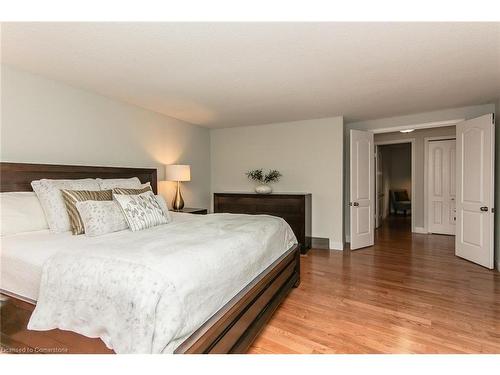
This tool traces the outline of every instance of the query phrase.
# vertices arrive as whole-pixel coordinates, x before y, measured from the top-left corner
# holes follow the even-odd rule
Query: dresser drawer
[[[302,214],[304,209],[304,204],[300,200],[288,198],[284,198],[278,199],[266,198],[268,199],[259,200],[255,203],[257,212],[272,212],[278,214]]]
[[[242,213],[253,214],[257,213],[257,203],[255,199],[242,197],[238,197],[233,199],[226,197],[220,197],[216,199],[215,203],[214,212],[238,213]]]

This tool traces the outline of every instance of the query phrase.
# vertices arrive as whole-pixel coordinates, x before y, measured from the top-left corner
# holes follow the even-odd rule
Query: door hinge
[[[492,213],[495,213],[495,208],[492,207],[491,210]]]

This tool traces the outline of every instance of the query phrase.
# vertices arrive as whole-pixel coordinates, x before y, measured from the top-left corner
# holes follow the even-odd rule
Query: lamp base
[[[174,211],[179,211],[183,209],[184,207],[184,201],[181,194],[180,186],[180,182],[178,180],[177,183],[177,187],[176,194],[174,198],[172,203],[172,207]]]

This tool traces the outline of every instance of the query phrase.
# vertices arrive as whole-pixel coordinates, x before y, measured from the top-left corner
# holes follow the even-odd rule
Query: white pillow
[[[52,232],[57,233],[68,231],[71,229],[70,222],[66,207],[61,192],[62,189],[71,190],[87,190],[96,191],[100,190],[97,181],[93,179],[65,180],[56,180],[42,179],[40,180],[32,181],[31,185],[37,196],[43,209],[49,227]]]
[[[76,207],[82,220],[85,230],[85,236],[97,236],[127,229],[128,225],[123,213],[119,205],[116,201],[95,201],[90,200],[86,201],[76,202]]]
[[[49,229],[43,210],[37,197],[34,192],[5,192],[0,194],[0,233],[2,236],[6,235],[41,230]]]
[[[167,220],[167,223],[169,223],[172,221],[170,213],[168,209],[167,203],[162,195],[155,195],[156,198]]]
[[[134,189],[141,188],[141,183],[138,177],[131,177],[133,178],[111,179],[102,179],[98,178],[96,180],[101,190],[109,190],[115,188],[132,188]]]
[[[146,192],[138,195],[113,194],[113,198],[117,201],[121,208],[129,226],[132,231],[136,231],[152,227],[163,224],[167,224],[167,219],[158,201],[155,196],[150,190]]]

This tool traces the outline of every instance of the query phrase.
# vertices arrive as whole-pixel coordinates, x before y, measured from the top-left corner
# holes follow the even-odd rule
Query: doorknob
[[[353,206],[357,206],[355,207],[359,206],[359,203],[357,202],[355,202],[354,201]]]
[[[486,206],[482,206],[484,207],[480,207],[480,210],[484,212],[488,212],[488,207]]]

